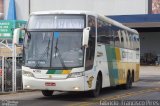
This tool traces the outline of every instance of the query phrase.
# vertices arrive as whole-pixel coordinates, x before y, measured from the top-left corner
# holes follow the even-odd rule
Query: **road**
[[[54,96],[50,97],[44,97],[41,93],[40,91],[28,92],[16,93],[14,94],[0,95],[0,99],[1,101],[0,105],[4,106],[8,105],[4,103],[16,104],[14,105],[17,106],[90,106],[107,105],[105,104],[107,100],[132,100],[153,100],[158,104],[154,106],[160,105],[160,101],[158,102],[155,101],[160,100],[160,66],[141,66],[140,79],[139,81],[133,84],[133,88],[128,90],[124,90],[115,88],[114,87],[110,88],[106,88],[102,90],[101,95],[97,98],[93,98],[89,97],[86,93],[75,93],[59,92],[55,92]]]

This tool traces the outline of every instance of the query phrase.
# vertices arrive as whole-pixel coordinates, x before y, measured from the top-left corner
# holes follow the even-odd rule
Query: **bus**
[[[139,35],[137,31],[133,29],[127,27],[116,21],[104,16],[97,14],[93,12],[85,11],[56,10],[54,11],[49,11],[33,12],[30,16],[27,27],[24,29],[16,29],[14,35],[17,36],[21,30],[25,30],[24,47],[23,51],[24,65],[22,66],[23,76],[23,89],[35,89],[41,90],[44,96],[52,96],[55,91],[87,91],[91,96],[96,97],[99,95],[102,88],[115,86],[121,87],[127,89],[131,88],[133,82],[138,81],[139,77],[140,59],[140,44]]]

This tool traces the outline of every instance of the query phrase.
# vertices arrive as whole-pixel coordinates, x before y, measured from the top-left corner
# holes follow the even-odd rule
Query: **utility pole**
[[[31,0],[29,0],[29,6],[28,4],[29,8],[28,6],[29,11],[28,9],[28,15],[30,15],[31,11]]]

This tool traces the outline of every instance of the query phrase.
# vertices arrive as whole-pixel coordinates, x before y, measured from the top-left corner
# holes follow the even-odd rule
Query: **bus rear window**
[[[28,29],[83,29],[85,24],[84,17],[85,16],[79,15],[32,15],[30,18],[28,25]]]

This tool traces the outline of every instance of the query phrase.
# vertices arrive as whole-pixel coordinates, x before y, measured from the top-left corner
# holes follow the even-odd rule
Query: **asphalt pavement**
[[[160,66],[141,66],[140,76],[140,80],[137,82],[133,83],[133,88],[128,90],[118,89],[114,87],[111,87],[103,89],[100,96],[96,98],[92,98],[85,93],[77,93],[59,92],[55,92],[55,94],[51,97],[44,97],[41,93],[40,91],[25,92],[17,93],[13,93],[2,95],[0,95],[0,106],[48,106],[96,106],[100,105],[107,106],[119,105],[119,103],[126,105],[126,101],[133,101],[134,104],[135,102],[136,101],[141,101],[135,103],[139,103],[140,106],[144,105],[146,103],[149,105],[160,106]]]

